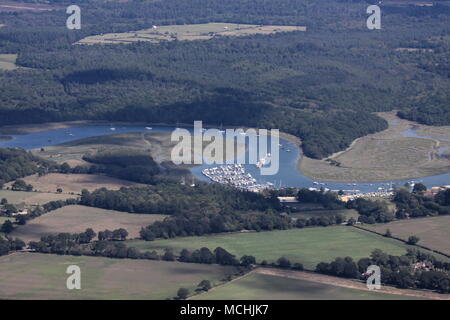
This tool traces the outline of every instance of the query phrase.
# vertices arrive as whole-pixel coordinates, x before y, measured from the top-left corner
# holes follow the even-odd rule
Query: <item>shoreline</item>
[[[388,179],[385,177],[370,177],[363,173],[361,177],[345,177],[341,178],[325,177],[321,173],[315,174],[305,167],[305,161],[310,162],[309,167],[314,163],[323,165],[324,160],[311,159],[304,156],[301,147],[302,144],[301,139],[285,132],[280,132],[279,137],[292,143],[299,148],[299,156],[296,162],[296,170],[302,175],[308,178],[316,181],[342,183],[352,182],[361,183],[373,183],[389,181],[411,180],[444,174],[450,172],[444,168],[435,168],[429,167],[427,173],[425,169],[423,174],[407,174],[393,175]],[[88,125],[93,126],[111,125],[118,126],[157,126],[180,127],[193,128],[194,124],[179,123],[175,124],[163,123],[133,122],[116,122],[101,120],[79,120],[75,121],[51,122],[33,124],[13,125],[4,126],[0,127],[0,142],[13,139],[10,135],[23,135],[53,130],[84,126]],[[417,124],[403,119],[400,124],[392,125],[392,117],[396,118],[395,111],[379,114],[390,123],[389,128],[380,132],[355,139],[347,149],[334,153],[325,159],[334,159],[348,152],[352,151],[355,146],[363,140],[371,136],[379,134],[383,135],[389,132],[394,127],[407,129]],[[371,168],[362,168],[348,167],[342,169],[355,170],[360,170],[370,172]],[[233,129],[238,128],[231,126],[222,126],[222,129]],[[203,128],[217,128],[217,126],[207,125],[203,125]],[[430,129],[429,126],[419,126],[421,130]],[[241,127],[245,130],[250,129],[258,129],[247,127]],[[394,132],[394,136],[399,134]],[[5,138],[3,140],[1,135]]]
[[[343,157],[344,161],[358,163],[357,158],[346,158],[346,153],[353,152],[366,146],[367,143],[373,141],[385,141],[418,140],[432,141],[435,145],[433,149],[429,152],[430,159],[436,160],[435,154],[440,142],[445,144],[445,141],[438,140],[430,138],[423,138],[409,137],[401,133],[415,127],[420,133],[427,133],[431,130],[439,131],[439,129],[432,126],[423,125],[407,120],[399,118],[396,114],[396,110],[392,111],[375,113],[380,117],[384,118],[389,123],[389,127],[382,131],[355,139],[345,150],[339,151],[321,160],[314,159],[302,156],[297,163],[297,170],[304,176],[317,181],[340,183],[346,183],[349,181],[357,183],[380,183],[390,181],[416,180],[423,178],[437,176],[449,173],[449,166],[444,163],[446,159],[440,159],[442,165],[437,167],[436,163],[429,165],[429,163],[415,167],[411,167],[384,169],[380,167],[356,167],[351,165],[339,167],[332,166],[327,160],[335,160]],[[395,171],[387,177],[380,175],[379,172],[389,172],[388,170]],[[437,133],[438,138],[448,137],[446,135]],[[400,170],[410,170],[403,172]]]

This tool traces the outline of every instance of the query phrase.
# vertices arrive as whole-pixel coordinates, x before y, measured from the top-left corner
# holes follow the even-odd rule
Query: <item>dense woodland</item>
[[[350,209],[356,209],[360,215],[358,221],[365,223],[372,224],[377,223],[384,223],[389,222],[395,219],[395,215],[393,211],[389,209],[387,202],[382,200],[370,200],[362,198],[357,198],[357,199],[349,201],[346,206]]]
[[[406,188],[399,188],[395,190],[392,201],[395,205],[395,209],[389,208],[389,202],[382,200],[372,200],[360,198],[347,202],[346,207],[357,210],[360,215],[358,221],[369,224],[380,223],[386,223],[398,219],[403,219],[442,215],[450,214],[450,190],[445,190],[441,191],[433,197],[425,194],[426,189],[425,185],[417,184],[416,187],[420,185],[424,189],[416,188],[411,192]]]
[[[158,180],[156,176],[161,173],[161,168],[153,159],[149,154],[143,153],[136,153],[136,151],[130,152],[123,151],[117,152],[101,152],[94,155],[87,155],[82,158],[84,160],[97,165],[87,170],[92,171],[121,179],[148,184],[155,184]]]
[[[245,191],[241,191],[237,189],[216,184],[210,184],[202,182],[197,183],[194,187],[171,182],[165,182],[157,185],[142,187],[138,187],[122,188],[116,191],[108,190],[104,188],[91,192],[83,189],[80,202],[83,206],[84,205],[135,213],[152,214],[169,214],[205,212],[218,213],[228,211],[245,211],[256,210],[261,211],[270,210],[280,210],[280,205],[278,199],[274,198],[267,198],[260,194]]]
[[[31,153],[23,150],[22,149],[0,148],[0,189],[2,188],[4,183],[37,173],[45,173],[53,170],[57,170],[58,166],[54,163],[35,156]]]
[[[449,124],[448,97],[441,98],[441,92],[449,92],[450,86],[448,67],[450,44],[448,40],[450,10],[447,2],[439,1],[432,7],[387,4],[381,4],[383,15],[382,30],[370,31],[365,27],[368,1],[334,0],[254,0],[134,1],[120,2],[87,0],[79,3],[82,9],[82,30],[66,30],[65,1],[50,1],[61,6],[58,10],[38,13],[22,12],[0,14],[0,23],[8,25],[0,29],[0,53],[18,53],[18,65],[30,68],[0,73],[0,124],[86,119],[97,119],[177,123],[190,123],[194,120],[203,120],[206,124],[278,128],[302,138],[305,155],[322,158],[349,145],[355,138],[387,128],[387,123],[370,112],[401,109],[401,116],[436,125]],[[135,30],[161,25],[207,22],[224,22],[287,25],[306,25],[309,31],[251,36],[241,38],[223,37],[204,41],[81,46],[72,44],[87,35]],[[397,48],[419,48],[433,51],[398,51]]]
[[[146,214],[167,214],[172,215],[163,221],[159,221],[142,229],[140,234],[143,239],[151,241],[157,238],[171,238],[179,236],[189,236],[246,230],[253,230],[257,231],[308,227],[319,226],[325,227],[330,225],[341,224],[346,220],[341,214],[332,214],[325,216],[293,219],[285,212],[288,208],[283,207],[274,194],[265,195],[236,189],[216,184],[199,183],[193,187],[168,181],[155,185],[144,187],[123,188],[116,191],[101,189],[91,192],[83,190],[79,204],[107,209]],[[336,195],[317,191],[315,196],[309,195],[317,199],[323,197],[323,204],[328,205],[331,200],[336,209],[344,207],[337,204]]]
[[[396,205],[396,212],[395,214],[397,219],[413,218],[430,216],[445,215],[450,214],[450,189],[440,192],[433,198],[426,196],[421,192],[409,192],[403,189],[399,189],[395,194],[393,201]]]

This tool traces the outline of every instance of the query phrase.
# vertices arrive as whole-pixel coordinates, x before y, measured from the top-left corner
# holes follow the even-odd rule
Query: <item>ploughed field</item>
[[[62,200],[72,198],[76,198],[76,195],[72,195],[56,193],[34,192],[17,191],[5,190],[0,190],[0,199],[7,198],[8,203],[17,204],[23,203],[29,205],[41,205],[51,201]]]
[[[162,220],[167,216],[155,214],[135,214],[97,208],[75,205],[71,205],[52,211],[32,220],[28,221],[26,225],[18,226],[10,235],[19,238],[25,241],[38,241],[41,237],[49,234],[64,233],[79,233],[84,232],[87,228],[91,228],[97,233],[106,229],[111,230],[122,228],[126,229],[129,234],[128,238],[138,238],[140,229],[156,221]]]
[[[213,289],[206,293],[197,296],[193,299],[200,300],[268,300],[391,300],[420,299],[417,297],[389,294],[366,290],[361,290],[343,287],[301,279],[296,279],[275,275],[254,273],[245,277]]]
[[[106,188],[112,190],[117,190],[123,187],[137,186],[141,184],[97,174],[71,174],[51,173],[43,176],[34,175],[23,178],[26,183],[32,185],[34,189],[40,192],[49,193],[56,192],[58,188],[62,188],[62,193],[69,194],[80,194],[83,189],[91,191],[101,188]],[[6,185],[11,186],[12,182]]]
[[[436,217],[418,218],[396,221],[386,224],[366,225],[363,227],[383,234],[388,228],[391,232],[392,236],[406,240],[410,236],[414,235],[420,238],[419,244],[424,246],[444,253],[450,255],[450,216],[440,216]]]

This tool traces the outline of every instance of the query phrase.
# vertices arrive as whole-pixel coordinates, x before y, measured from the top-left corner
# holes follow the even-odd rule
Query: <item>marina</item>
[[[406,183],[411,183],[411,180],[355,182],[351,181],[341,182],[312,180],[301,173],[297,168],[298,159],[302,156],[299,148],[293,143],[285,139],[280,139],[281,149],[285,151],[279,153],[279,171],[274,175],[262,175],[260,168],[253,164],[241,164],[247,177],[241,181],[230,172],[231,184],[224,176],[222,180],[215,175],[210,175],[217,180],[229,185],[235,184],[241,189],[261,190],[265,188],[283,188],[287,187],[327,189],[332,190],[342,190],[347,194],[364,194],[375,193],[379,195],[389,193],[389,189],[402,186]],[[65,143],[71,141],[90,137],[122,133],[143,132],[157,132],[173,132],[176,126],[166,126],[124,125],[112,123],[108,125],[85,125],[62,129],[55,129],[19,135],[11,135],[11,139],[0,141],[0,147],[11,148],[19,147],[27,150]],[[450,173],[433,176],[421,177],[419,181],[429,187],[448,185],[450,180]],[[219,164],[204,164],[190,168],[191,172],[197,179],[208,182],[215,181],[204,174],[203,170],[218,168]],[[249,158],[248,149],[237,161],[244,163],[243,160]],[[268,164],[267,160],[272,160],[273,155],[265,160],[264,166]],[[251,174],[251,183],[243,182],[249,180],[248,174]],[[187,128],[191,133],[193,128]]]
[[[255,192],[259,192],[265,189],[273,187],[273,184],[268,182],[268,183],[261,184],[257,183],[257,181],[250,173],[246,173],[245,168],[240,164],[233,164],[231,165],[227,165],[205,169],[202,170],[202,174],[214,182],[235,187],[239,189],[244,190]]]

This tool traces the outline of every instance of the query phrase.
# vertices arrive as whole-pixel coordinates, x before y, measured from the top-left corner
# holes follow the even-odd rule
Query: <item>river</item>
[[[278,174],[271,176],[261,176],[255,165],[244,165],[245,169],[255,177],[259,183],[271,182],[277,187],[313,187],[318,188],[322,186],[334,190],[358,190],[362,192],[371,192],[376,191],[380,188],[386,189],[393,185],[400,186],[409,181],[408,180],[377,182],[354,182],[350,181],[346,182],[338,182],[314,181],[303,175],[297,169],[297,163],[300,156],[300,149],[293,143],[284,139],[280,139],[280,143],[282,147],[280,151],[280,164]],[[55,145],[84,138],[112,134],[138,132],[171,132],[176,128],[172,126],[152,126],[151,130],[143,126],[131,125],[124,126],[120,125],[114,127],[112,131],[111,126],[103,125],[85,125],[75,127],[51,130],[20,135],[11,135],[12,139],[5,141],[0,141],[0,147],[19,147],[27,150]],[[423,183],[429,187],[450,184],[450,172],[445,174],[414,179]],[[192,173],[199,179],[205,181],[210,181],[200,172],[205,168],[213,167],[216,165],[203,165],[191,169]],[[414,128],[403,133],[406,136],[411,136],[419,138],[434,138],[416,135]],[[441,153],[446,150],[440,150]]]

